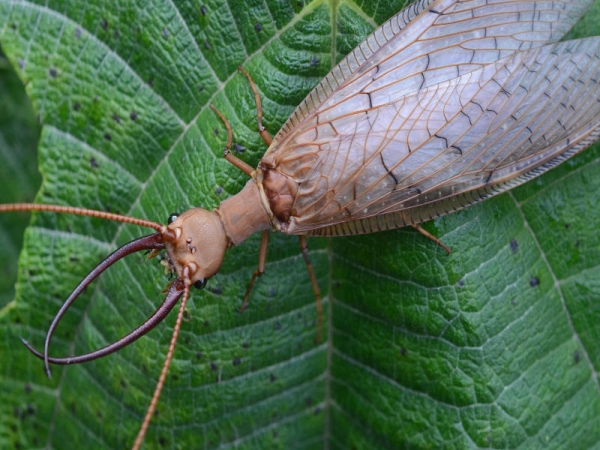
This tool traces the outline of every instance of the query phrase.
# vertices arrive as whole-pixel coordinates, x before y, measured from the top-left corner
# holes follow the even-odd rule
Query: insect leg
[[[132,447],[132,450],[138,450],[141,446],[149,425],[155,412],[158,401],[163,388],[174,352],[182,322],[189,294],[189,286],[187,283],[184,289],[183,296],[178,313],[176,321],[165,360],[156,386],[149,406],[147,410],[143,421],[135,441]]]
[[[411,225],[414,229],[418,231],[424,236],[430,239],[436,243],[440,246],[449,254],[451,253],[451,249],[442,242],[441,240],[434,236],[419,225],[415,224]]]
[[[312,286],[316,304],[317,314],[317,335],[314,342],[321,342],[322,338],[323,316],[323,310],[320,291],[312,265],[309,259],[307,242],[306,237],[301,235],[299,239],[300,248],[308,271]]]
[[[259,94],[255,84],[252,79],[249,73],[241,66],[237,69],[245,75],[249,82],[254,95],[257,111],[257,117],[258,129],[262,139],[269,147],[272,142],[272,138],[262,123],[262,106]]]
[[[260,247],[259,254],[259,259],[258,266],[257,270],[253,273],[251,280],[249,284],[242,304],[238,310],[241,312],[243,312],[247,305],[250,294],[256,278],[261,276],[264,274],[265,270],[267,251],[269,232],[269,230],[265,230],[262,234]]]
[[[225,159],[233,165],[249,176],[252,176],[254,169],[246,163],[232,154],[230,150],[232,143],[233,135],[231,127],[229,123],[225,117],[217,108],[210,104],[211,109],[218,115],[225,125],[228,133],[228,138],[224,154]]]

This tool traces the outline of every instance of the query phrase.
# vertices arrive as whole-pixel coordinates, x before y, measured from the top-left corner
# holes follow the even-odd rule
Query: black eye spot
[[[207,280],[203,278],[200,279],[194,283],[194,287],[199,290],[201,290],[206,286],[207,282]]]
[[[171,213],[168,218],[167,223],[170,224],[172,223],[178,218],[179,214],[180,213]]]

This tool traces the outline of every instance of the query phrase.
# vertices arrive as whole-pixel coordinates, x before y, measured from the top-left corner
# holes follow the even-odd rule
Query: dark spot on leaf
[[[233,146],[233,150],[238,153],[244,153],[246,149],[245,147],[240,144],[236,143],[234,143]]]
[[[407,354],[407,349],[405,347],[401,347],[400,352],[400,353],[402,356],[406,356]]]
[[[103,18],[102,20],[101,18],[101,26],[105,31],[108,27],[108,24],[107,20]]]
[[[115,122],[119,124],[121,123],[121,119],[120,117],[117,113],[113,113],[112,117]]]
[[[77,27],[75,31],[75,37],[79,39],[81,37],[82,31],[81,33],[81,28]]]
[[[202,353],[201,351],[197,351],[196,354],[197,361],[198,359],[199,361],[202,357]]]
[[[214,362],[210,362],[210,367],[213,372],[217,371],[217,366]]]
[[[510,243],[511,251],[512,249],[513,254],[516,254],[518,251],[518,243],[516,239],[512,239]]]
[[[111,141],[112,140],[112,136],[108,133],[105,133],[104,135],[104,139],[108,141]]]
[[[19,67],[20,69],[24,69],[25,61],[23,59],[19,59],[18,62]]]
[[[168,38],[170,35],[169,31],[165,28],[164,27],[162,31],[162,35],[164,38]]]
[[[214,129],[213,132],[215,136],[218,136],[219,132],[219,131],[218,129]]]
[[[98,101],[98,97],[96,94],[93,98],[93,101],[96,102]]]
[[[158,417],[160,416],[160,412],[157,408],[154,413],[154,417]]]
[[[102,420],[103,419],[103,415],[101,411],[97,411],[96,415],[98,419]]]
[[[153,86],[154,80],[153,78],[149,78],[147,82],[148,86]]]
[[[24,390],[26,393],[30,393],[32,390],[32,388],[30,384],[28,383],[27,382],[24,386]]]
[[[200,13],[204,16],[206,16],[207,12],[207,8],[205,4],[201,5],[200,9]]]
[[[539,285],[540,281],[538,277],[533,276],[531,277],[530,278],[530,285],[533,287],[535,287]]]
[[[209,287],[208,290],[209,292],[213,293],[213,294],[218,296],[222,295],[222,287],[218,286],[213,286],[215,287]]]
[[[281,326],[282,327],[280,322],[278,321],[276,322],[274,327],[276,331],[277,331],[281,330]]]
[[[249,342],[245,341],[242,343],[242,347],[246,349],[250,347],[250,346]]]
[[[515,298],[512,298],[511,301],[511,303],[513,306],[517,304],[515,303],[517,303]]]
[[[277,291],[276,290],[274,287],[271,287],[268,292],[268,296],[270,297],[274,297],[275,296]]]
[[[200,85],[198,89],[199,89],[199,92],[203,92],[204,90],[204,86],[202,85]]]
[[[210,322],[207,320],[205,320],[203,324],[204,324],[205,327],[209,327],[210,326]]]
[[[579,351],[578,350],[574,352],[574,360],[576,364],[579,363],[581,359],[581,355]]]
[[[69,410],[70,408],[71,413],[75,414],[76,412],[77,406],[75,402],[71,402],[69,405]]]
[[[72,263],[76,263],[79,262],[79,258],[76,256],[73,255],[69,257],[69,261]]]
[[[208,41],[204,41],[204,45],[205,49],[210,50],[211,47],[209,42]]]
[[[576,240],[575,247],[578,248],[579,248],[581,244],[579,240],[577,242]]]
[[[13,22],[10,26],[13,31],[16,31],[17,27],[18,26],[14,23]]]
[[[120,384],[123,389],[126,389],[127,387],[127,385],[125,381],[123,379],[122,381],[121,379]]]
[[[320,407],[316,407],[313,413],[315,416],[320,414],[321,413],[321,409]]]
[[[177,374],[173,374],[172,376],[171,374],[171,378],[173,381],[177,381],[179,380],[179,376]]]
[[[310,64],[311,64],[312,67],[316,67],[319,63],[319,59],[317,57],[313,57]]]
[[[565,223],[564,227],[567,231],[570,227],[570,224],[569,223]]]
[[[21,324],[21,320],[20,316],[17,316],[15,319],[14,323],[17,324]]]
[[[256,23],[254,27],[254,28],[257,32],[261,32],[263,31],[263,27],[261,23]]]
[[[165,437],[161,436],[158,441],[160,443],[158,444],[162,446],[162,447],[166,446],[167,442],[167,439]]]
[[[74,102],[73,104],[73,108],[75,111],[79,111],[81,108],[81,104],[77,102]]]
[[[99,165],[97,161],[94,157],[91,157],[90,160],[90,166],[95,169],[99,167]]]
[[[184,343],[187,345],[189,345],[190,341],[189,337],[187,337],[184,339]]]
[[[130,119],[133,121],[137,120],[138,116],[138,114],[134,111],[133,110],[130,114]]]
[[[35,407],[34,409],[33,405],[27,405],[27,414],[31,416],[35,414]]]
[[[241,363],[241,359],[237,357],[235,357],[232,362],[233,365],[236,366],[240,365]]]
[[[460,279],[457,283],[458,288],[459,287],[463,287],[464,285],[464,280]]]
[[[118,39],[120,36],[120,34],[118,30],[115,30],[113,33],[113,37],[116,39]]]
[[[272,432],[272,436],[275,438],[279,437],[278,436],[278,430],[274,429]]]
[[[57,72],[56,68],[52,67],[49,70],[49,74],[52,78],[56,78],[57,74]]]
[[[269,376],[270,382],[274,382],[276,379],[276,377],[272,372]]]
[[[223,187],[219,186],[215,189],[216,195],[220,195],[223,191]]]

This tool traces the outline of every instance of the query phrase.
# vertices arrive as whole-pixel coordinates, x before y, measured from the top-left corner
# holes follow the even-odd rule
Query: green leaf
[[[0,203],[21,202],[31,202],[41,182],[37,169],[36,158],[37,143],[40,129],[28,99],[17,75],[0,48],[0,133],[0,179],[4,181],[0,194]],[[17,275],[17,261],[23,238],[23,231],[29,221],[30,213],[20,213],[18,214],[0,215],[0,273],[0,307],[7,305],[14,297],[14,286]]]
[[[310,281],[294,237],[272,235],[265,275],[258,280],[245,313],[237,312],[258,258],[258,236],[229,251],[222,269],[202,292],[193,292],[162,398],[145,440],[145,448],[268,448],[531,447],[578,448],[600,446],[600,282],[600,237],[597,231],[600,220],[600,148],[598,144],[545,175],[509,193],[425,225],[427,229],[453,249],[451,256],[410,228],[353,238],[309,239],[310,255],[324,296],[326,340],[315,345],[316,315]],[[225,126],[208,106],[213,103],[230,120],[240,157],[255,167],[266,148],[257,133],[255,103],[247,81],[236,69],[240,64],[250,72],[263,98],[264,123],[273,135],[318,80],[371,30],[403,7],[403,2],[230,2],[133,4],[129,2],[47,1],[42,5],[0,0],[0,42],[23,83],[43,126],[38,149],[44,183],[36,201],[108,210],[163,222],[170,213],[199,205],[210,208],[239,191],[248,178],[221,158],[226,139]],[[156,383],[174,324],[174,314],[144,338],[114,355],[86,364],[54,368],[52,381],[44,377],[43,364],[19,343],[20,335],[40,349],[50,322],[69,293],[87,272],[115,247],[147,232],[134,227],[81,217],[35,213],[20,259],[17,298],[0,312],[0,448],[124,448],[132,445]],[[74,304],[57,329],[50,348],[53,356],[79,354],[107,345],[140,324],[161,303],[167,280],[158,261],[133,256],[113,267]],[[599,35],[597,3],[578,33]]]

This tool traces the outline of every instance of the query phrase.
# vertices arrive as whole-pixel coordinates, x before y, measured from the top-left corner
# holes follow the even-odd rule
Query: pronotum
[[[189,279],[188,285],[210,278],[218,268],[227,240],[239,245],[250,233],[267,227],[290,233],[355,234],[356,230],[377,231],[416,223],[450,212],[530,179],[595,141],[599,122],[598,90],[598,39],[531,48],[561,38],[591,2],[498,2],[492,6],[479,2],[418,2],[398,17],[412,21],[402,33],[396,17],[363,44],[302,103],[263,158],[244,191],[248,197],[223,202],[219,214],[207,213],[218,233],[191,233],[184,246],[191,254],[193,248],[209,249],[219,254],[209,272],[200,272],[194,264],[178,265],[171,251],[171,263],[179,279]],[[520,177],[514,178],[515,165],[501,165],[512,156],[547,147],[556,148],[555,153],[528,159],[518,168]],[[382,45],[386,38],[398,34],[394,41],[408,47],[390,59],[390,44]],[[245,206],[253,218],[240,228],[232,216]],[[426,33],[447,32],[443,45]],[[323,155],[315,156],[315,150],[306,141],[318,141]],[[173,235],[185,216],[181,216],[170,225]],[[505,150],[490,158],[489,149]],[[333,120],[341,109],[348,117]],[[198,243],[199,235],[209,238],[207,243]],[[317,120],[314,109],[323,102],[319,113]],[[396,148],[405,149],[399,160]],[[455,29],[447,23],[456,20]],[[464,191],[476,187],[477,193]],[[316,172],[327,176],[311,177]]]

